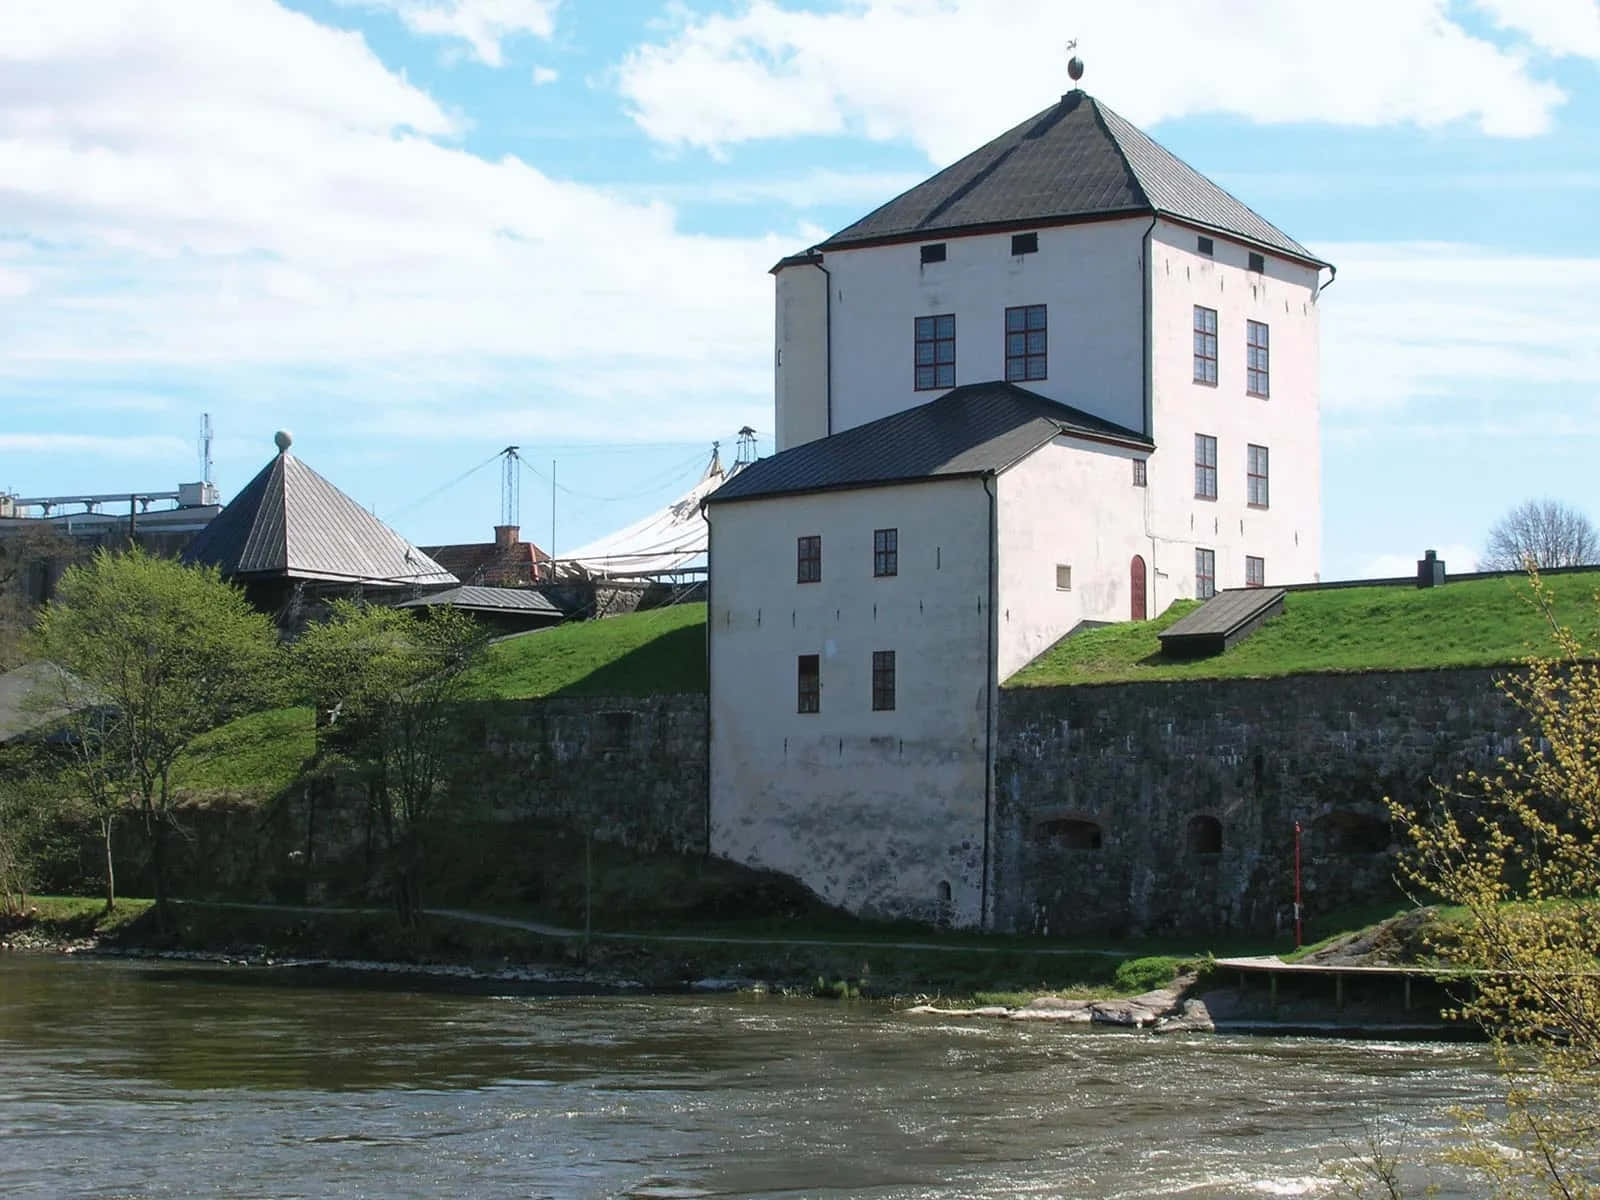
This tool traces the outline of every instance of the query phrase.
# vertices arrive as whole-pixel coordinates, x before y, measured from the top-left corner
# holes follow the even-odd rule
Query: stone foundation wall
[[[1430,795],[1432,781],[1446,781],[1512,750],[1519,717],[1493,686],[1494,670],[1449,670],[1002,691],[993,824],[991,913],[996,927],[1013,931],[1116,934],[1189,930],[1279,931],[1292,926],[1294,822],[1301,821],[1304,900],[1308,914],[1392,895],[1396,842],[1382,798],[1416,802]]]

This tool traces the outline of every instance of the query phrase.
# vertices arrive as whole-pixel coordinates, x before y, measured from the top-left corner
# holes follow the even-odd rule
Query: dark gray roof
[[[49,725],[73,711],[94,704],[94,693],[73,676],[49,662],[35,661],[0,674],[0,744]]]
[[[1222,591],[1157,635],[1165,647],[1170,642],[1198,636],[1226,636],[1256,618],[1265,610],[1282,601],[1286,590],[1280,587],[1254,587]]]
[[[534,589],[478,586],[459,586],[404,602],[397,607],[421,607],[448,605],[467,610],[544,613],[559,618],[563,612],[544,595]]]
[[[286,578],[357,582],[368,584],[455,584],[457,579],[292,454],[285,451],[277,455],[190,544],[183,555],[185,561],[217,566],[225,577],[243,579]]]
[[[856,244],[978,232],[994,226],[1021,226],[1157,213],[1223,233],[1313,264],[1326,265],[1306,248],[1170,153],[1115,112],[1081,91],[1075,91],[821,243],[823,250]]]
[[[928,403],[784,451],[743,468],[708,497],[709,504],[785,494],[877,486],[939,478],[999,472],[1063,433],[1147,449],[1154,445],[1141,434],[1009,383],[990,382],[961,386]]]

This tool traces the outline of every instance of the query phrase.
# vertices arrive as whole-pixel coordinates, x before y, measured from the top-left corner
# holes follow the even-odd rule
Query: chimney
[[[500,550],[508,550],[518,545],[520,541],[520,526],[516,525],[494,525],[496,548]]]
[[[1445,562],[1437,558],[1436,551],[1429,548],[1425,553],[1425,557],[1417,562],[1417,588],[1427,588],[1442,585],[1445,581]]]

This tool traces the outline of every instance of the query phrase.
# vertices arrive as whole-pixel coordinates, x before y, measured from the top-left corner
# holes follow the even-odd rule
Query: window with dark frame
[[[943,314],[915,318],[914,371],[914,390],[946,389],[954,386],[955,358],[955,314]]]
[[[1147,460],[1139,459],[1132,459],[1133,485],[1137,487],[1147,487]]]
[[[1047,306],[1041,304],[1006,308],[1005,313],[1005,380],[1010,382],[1043,380],[1047,378]]]
[[[1267,398],[1270,394],[1269,361],[1269,328],[1267,324],[1255,321],[1247,321],[1247,394]]]
[[[797,538],[797,583],[819,582],[821,578],[821,535],[808,535]]]
[[[1196,304],[1193,309],[1193,378],[1195,382],[1215,386],[1218,380],[1217,369],[1217,311]]]
[[[1263,254],[1251,252],[1248,257],[1248,271],[1256,273],[1264,273],[1265,264]]]
[[[920,249],[920,260],[923,265],[946,261],[947,246],[945,242],[922,245]]]
[[[1246,586],[1252,588],[1260,588],[1264,586],[1264,558],[1256,556],[1246,556],[1245,563]]]
[[[1247,504],[1252,507],[1265,508],[1269,506],[1268,466],[1269,457],[1267,447],[1251,444],[1247,448]]]
[[[797,656],[797,712],[802,713],[820,713],[820,656],[815,654]]]
[[[895,709],[896,672],[895,651],[872,651],[872,710],[877,711],[891,711]]]
[[[1212,238],[1204,236],[1199,236],[1197,240],[1197,248],[1199,254],[1209,257],[1214,257],[1214,243]]]
[[[1195,497],[1203,499],[1217,500],[1217,438],[1197,433],[1195,437]]]
[[[874,544],[873,573],[875,577],[897,576],[898,542],[897,528],[887,528],[874,530]]]
[[[1013,235],[1011,241],[1011,255],[1016,256],[1038,252],[1038,236],[1036,232],[1026,233]]]
[[[1196,599],[1211,599],[1215,594],[1215,553],[1210,549],[1196,548]]]

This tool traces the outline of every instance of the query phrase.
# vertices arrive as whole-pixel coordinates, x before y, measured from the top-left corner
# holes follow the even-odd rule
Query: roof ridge
[[[1120,120],[1127,122],[1097,98],[1085,92],[1084,97],[1089,103],[1098,127],[1106,137],[1122,162],[1137,193],[1154,216],[1161,211],[1151,196],[1150,191],[1122,144],[1120,139],[1111,129],[1105,119],[1105,112],[1109,112]]]

